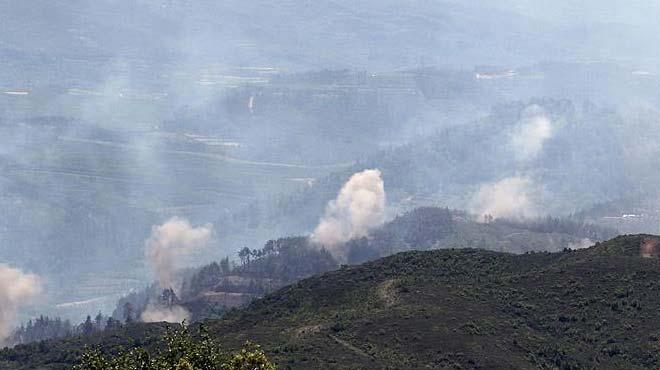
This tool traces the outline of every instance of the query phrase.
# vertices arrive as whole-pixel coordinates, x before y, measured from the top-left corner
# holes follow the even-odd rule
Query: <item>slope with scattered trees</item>
[[[229,350],[238,349],[248,340],[261,344],[264,351],[279,367],[297,369],[346,368],[533,369],[656,369],[660,364],[660,312],[654,308],[660,304],[660,258],[660,237],[644,235],[618,237],[587,249],[517,254],[471,249],[453,249],[405,252],[357,266],[349,266],[295,283],[255,301],[244,309],[232,311],[220,319],[207,321],[204,325],[211,336]],[[164,324],[135,324],[92,336],[21,346],[0,352],[0,359],[7,368],[56,368],[79,361],[84,344],[100,347],[104,354],[116,353],[119,347],[152,349],[165,331]]]

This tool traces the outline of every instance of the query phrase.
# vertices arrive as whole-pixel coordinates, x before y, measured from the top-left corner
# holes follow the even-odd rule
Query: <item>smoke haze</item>
[[[176,269],[211,262],[278,237],[311,234],[310,241],[342,257],[342,242],[371,235],[387,216],[418,207],[438,206],[503,217],[584,215],[587,220],[631,232],[660,233],[660,93],[660,48],[660,27],[655,19],[660,6],[648,1],[600,0],[542,2],[529,0],[347,1],[210,1],[116,0],[78,1],[21,0],[0,2],[0,210],[0,261],[35,273],[49,286],[37,312],[78,322],[90,314],[112,310],[118,297],[154,278],[162,288],[182,289]],[[213,246],[200,253],[212,233],[206,222],[223,227]],[[379,171],[387,176],[386,194]],[[622,219],[624,213],[641,216]]]
[[[472,198],[470,205],[470,210],[480,216],[485,215],[490,215],[496,218],[521,218],[538,217],[538,205],[534,199],[534,195],[540,193],[542,189],[536,185],[532,177],[525,174],[528,170],[525,164],[536,159],[543,150],[544,143],[552,137],[554,133],[553,123],[540,106],[536,105],[530,105],[521,112],[522,117],[509,134],[509,147],[513,152],[517,163],[513,165],[518,174],[492,183],[483,184]]]
[[[471,203],[471,211],[478,215],[490,215],[496,218],[532,218],[538,216],[538,211],[534,201],[534,193],[538,191],[532,180],[526,177],[514,176],[493,183],[482,185],[478,191],[474,196]]]
[[[510,145],[519,161],[529,161],[535,159],[542,150],[544,142],[553,136],[553,128],[552,123],[549,118],[545,115],[540,107],[534,105],[527,108],[523,113],[524,116],[512,133],[510,141]]]
[[[584,238],[579,241],[572,243],[569,244],[567,248],[576,250],[577,249],[585,249],[590,247],[594,245],[595,243],[594,241],[588,238]]]
[[[342,188],[336,198],[328,203],[324,215],[310,238],[313,243],[327,247],[332,251],[337,252],[334,247],[349,240],[367,236],[371,230],[382,225],[385,220],[385,213],[386,197],[381,172],[377,169],[370,169],[352,175]]]
[[[176,305],[169,307],[163,307],[151,304],[150,303],[140,317],[140,320],[144,322],[158,322],[181,323],[184,321],[189,322],[190,320],[190,314],[183,306]]]
[[[28,303],[35,298],[41,293],[42,289],[39,277],[32,274],[27,274],[18,269],[9,266],[4,264],[0,264],[0,345],[5,341],[10,334],[12,329],[16,323],[15,322],[17,311],[20,307]]]

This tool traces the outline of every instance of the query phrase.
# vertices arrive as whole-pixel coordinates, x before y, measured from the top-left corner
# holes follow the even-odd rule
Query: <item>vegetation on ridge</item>
[[[248,340],[259,343],[267,355],[282,369],[373,368],[417,369],[427,367],[443,369],[654,369],[660,366],[660,301],[660,260],[655,248],[660,238],[646,235],[621,236],[587,249],[515,255],[474,249],[453,249],[405,252],[357,266],[349,266],[295,283],[254,302],[244,309],[232,311],[221,319],[206,321],[210,335],[227,349],[238,349]],[[62,360],[88,343],[110,351],[121,340],[125,348],[140,347],[149,348],[164,329],[160,324],[133,324],[119,330],[90,337],[48,342],[47,347],[34,344],[0,351],[0,363],[10,368],[67,368]]]

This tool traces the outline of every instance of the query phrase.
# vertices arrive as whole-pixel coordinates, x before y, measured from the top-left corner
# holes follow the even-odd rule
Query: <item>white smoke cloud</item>
[[[582,238],[584,239],[570,243],[567,247],[567,248],[575,250],[580,249],[585,249],[590,247],[594,245],[595,243],[594,241],[588,238]]]
[[[145,241],[145,256],[161,288],[165,289],[171,288],[178,293],[180,288],[180,282],[176,275],[179,261],[183,258],[198,250],[206,245],[212,236],[212,225],[208,224],[196,228],[192,227],[188,220],[176,217],[173,217],[162,225],[152,227],[151,236]]]
[[[190,314],[183,306],[176,305],[169,307],[165,307],[149,304],[145,310],[140,316],[140,320],[144,322],[158,322],[181,323],[185,320],[186,322],[190,322]]]
[[[336,198],[328,203],[324,215],[310,238],[313,243],[327,247],[330,251],[336,253],[335,247],[352,239],[367,236],[371,230],[380,226],[385,222],[385,211],[386,197],[381,172],[377,169],[370,169],[354,174],[344,185]]]
[[[40,280],[37,275],[23,273],[20,269],[13,268],[4,264],[0,264],[0,345],[4,342],[10,334],[15,322],[17,312],[20,307],[28,303],[42,293],[42,288]]]
[[[490,215],[496,218],[532,218],[538,216],[538,211],[534,201],[534,194],[538,193],[540,190],[531,179],[526,177],[514,176],[492,183],[482,185],[472,199],[470,205],[470,210],[477,215]]]
[[[523,175],[516,175],[491,183],[483,184],[470,200],[469,209],[474,213],[480,216],[485,215],[490,215],[496,218],[533,218],[539,215],[537,202],[535,196],[541,192],[542,188],[536,185],[530,176]],[[553,137],[555,130],[553,123],[540,106],[536,105],[531,105],[522,112],[522,117],[513,130],[509,131],[509,147],[513,152],[518,166],[516,170],[525,172],[524,166],[519,165],[536,159],[541,152],[546,141]]]
[[[541,151],[545,142],[553,136],[553,125],[551,121],[539,106],[533,105],[523,111],[523,117],[511,134],[510,137],[510,146],[513,150],[518,161],[529,161],[535,159]]]

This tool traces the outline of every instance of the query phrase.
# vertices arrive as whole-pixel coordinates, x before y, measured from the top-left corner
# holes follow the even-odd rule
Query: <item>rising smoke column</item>
[[[537,196],[544,191],[542,187],[537,185],[531,177],[525,174],[527,165],[538,157],[541,152],[546,141],[552,138],[555,132],[554,124],[542,108],[537,105],[531,105],[522,112],[522,117],[508,134],[508,148],[513,152],[515,159],[515,170],[520,173],[513,176],[504,178],[494,182],[482,184],[470,201],[469,208],[472,212],[480,216],[490,215],[496,218],[529,218],[538,216],[538,206],[536,200]]]
[[[328,203],[324,215],[315,229],[310,240],[315,244],[324,246],[335,255],[339,254],[337,246],[353,239],[367,236],[371,230],[380,226],[384,223],[386,198],[381,172],[377,169],[369,169],[355,174],[345,183],[336,198]]]
[[[42,289],[39,277],[35,275],[23,273],[21,270],[13,268],[4,264],[0,264],[0,345],[4,342],[10,334],[15,322],[15,317],[18,309],[23,305],[27,304],[41,293]]]
[[[145,241],[145,256],[161,288],[165,289],[171,288],[178,293],[179,283],[176,276],[176,271],[178,267],[177,262],[187,256],[206,245],[210,239],[212,234],[212,226],[209,224],[196,228],[192,227],[188,220],[176,217],[173,217],[162,225],[153,227],[150,237]]]
[[[517,161],[530,161],[536,158],[543,148],[544,143],[553,136],[554,132],[552,121],[545,113],[542,108],[536,105],[532,105],[524,110],[521,119],[513,130],[510,135],[509,146],[514,151]]]
[[[145,255],[153,273],[159,284],[160,288],[165,289],[172,288],[174,292],[180,293],[181,282],[176,273],[179,261],[194,252],[205,246],[212,236],[212,228],[210,224],[195,228],[185,219],[174,217],[159,226],[154,226],[150,236],[145,243]],[[146,309],[141,315],[141,320],[147,322],[163,321],[172,322],[181,322],[189,319],[190,315],[185,308],[178,305],[168,306],[149,304]]]

